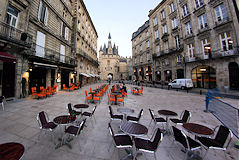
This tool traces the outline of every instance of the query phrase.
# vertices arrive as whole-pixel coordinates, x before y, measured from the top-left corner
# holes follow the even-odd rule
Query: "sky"
[[[98,51],[99,53],[100,46],[106,44],[107,46],[109,32],[111,33],[112,43],[113,46],[114,42],[118,47],[119,51],[119,55],[124,57],[128,57],[132,55],[132,43],[131,41],[132,33],[136,31],[142,25],[148,20],[148,15],[149,11],[157,6],[161,0],[84,0],[84,2],[93,22],[98,34]]]

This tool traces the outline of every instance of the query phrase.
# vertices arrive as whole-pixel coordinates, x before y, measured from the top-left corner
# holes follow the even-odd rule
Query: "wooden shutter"
[[[69,30],[69,28],[67,27],[65,27],[65,40],[68,40]]]
[[[42,7],[42,1],[40,1],[39,9],[38,14],[38,19],[40,22],[41,17]]]
[[[48,8],[46,6],[44,19],[44,24],[47,25],[48,15]]]

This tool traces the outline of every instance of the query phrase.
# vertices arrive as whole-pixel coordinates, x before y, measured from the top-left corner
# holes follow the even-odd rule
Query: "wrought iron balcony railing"
[[[0,39],[2,39],[6,41],[8,41],[19,44],[19,45],[23,45],[30,48],[32,43],[32,36],[27,33],[24,32],[13,27],[12,27],[9,25],[3,22],[0,22]]]
[[[98,65],[98,61],[93,59],[93,58],[88,55],[87,53],[82,50],[83,49],[78,48],[77,50],[77,54],[82,55],[80,56],[84,57],[93,63],[97,65]]]
[[[76,60],[75,58],[69,56],[63,55],[58,52],[51,49],[40,46],[34,43],[32,46],[32,55],[37,56],[35,57],[41,58],[45,60],[51,61],[58,64],[66,64],[70,65],[75,66],[77,65]]]

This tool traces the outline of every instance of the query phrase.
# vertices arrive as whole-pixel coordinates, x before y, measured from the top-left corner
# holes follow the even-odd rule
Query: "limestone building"
[[[98,64],[97,61],[97,33],[85,6],[82,0],[57,0],[53,1],[39,0],[21,0],[2,0],[0,7],[0,95],[7,97],[12,97],[19,98],[24,97],[31,93],[31,87],[37,87],[38,92],[41,85],[44,87],[57,85],[59,91],[64,84],[68,87],[72,83],[77,83],[81,82],[83,84],[96,81]],[[82,72],[88,77],[81,81]]]
[[[28,57],[23,53],[30,49],[32,41],[32,36],[27,33],[28,27],[28,23],[30,7],[30,2],[27,0],[22,0],[20,4],[19,1],[11,0],[1,0],[0,11],[0,95],[4,95],[6,98],[13,97],[22,97],[26,95],[27,91],[22,89],[22,86],[27,87],[27,81],[28,79],[24,79],[25,77],[28,78],[30,74],[24,73],[28,68],[28,64],[26,58]],[[26,81],[22,81],[22,77],[23,79]]]
[[[99,56],[99,60],[100,76],[101,80],[107,80],[110,74],[113,80],[127,79],[127,60],[119,55],[118,52],[118,48],[115,44],[113,45],[112,45],[110,32],[109,34],[108,39],[108,44],[100,47]]]
[[[77,66],[75,70],[77,75],[76,78],[78,83],[82,84],[83,85],[90,83],[96,82],[99,76],[98,75],[98,69],[97,48],[97,41],[98,35],[94,25],[88,12],[83,0],[76,0],[74,6],[74,15],[73,19],[74,27],[74,47],[76,52],[77,60],[78,65]]]
[[[216,87],[222,90],[235,89],[239,89],[239,24],[236,12],[237,6],[234,6],[234,1],[228,0],[210,0],[186,1],[182,0],[179,4],[180,15],[183,34],[183,38],[185,55],[186,77],[192,79],[194,83],[194,87],[203,88],[214,88]]]
[[[171,0],[169,1],[163,0],[158,6],[151,10],[149,14],[150,28],[152,35],[153,58],[154,68],[153,76],[155,81],[161,81],[167,84],[170,81],[177,78],[184,78],[184,70],[183,57],[184,57],[182,37],[182,30],[180,26],[180,22],[179,11],[177,8],[177,0]]]
[[[236,1],[226,0],[196,0],[192,1],[182,0],[162,0],[154,9],[149,11],[149,30],[151,37],[151,42],[153,58],[153,80],[167,83],[171,80],[177,78],[188,78],[193,79],[194,87],[201,88],[219,88],[220,90],[239,89],[239,29],[238,4]],[[136,55],[135,47],[136,45],[133,40],[133,50],[132,54],[134,58]]]
[[[150,31],[149,25],[149,20],[148,20],[135,32],[132,35],[132,62],[134,73],[133,80],[138,80],[142,81],[143,80],[152,81],[152,71],[153,65],[152,56],[153,52],[152,47],[152,39],[151,37],[152,35]]]

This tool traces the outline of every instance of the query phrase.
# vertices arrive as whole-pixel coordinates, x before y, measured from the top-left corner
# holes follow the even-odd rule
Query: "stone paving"
[[[25,147],[25,151],[23,160],[74,160],[78,159],[85,160],[112,160],[119,159],[127,153],[123,150],[116,150],[113,145],[108,149],[112,143],[112,139],[107,128],[109,117],[107,99],[107,95],[105,94],[100,104],[97,104],[97,108],[95,113],[96,123],[91,124],[89,118],[86,123],[88,125],[83,130],[79,137],[70,142],[72,146],[72,150],[65,146],[55,149],[55,144],[51,141],[51,137],[49,134],[41,135],[38,140],[39,128],[36,119],[36,115],[41,111],[45,111],[48,113],[50,120],[59,115],[67,114],[67,104],[70,103],[74,104],[83,103],[85,97],[84,90],[87,89],[89,91],[90,86],[84,86],[82,89],[71,92],[65,92],[61,91],[51,97],[41,100],[32,99],[31,97],[25,99],[17,100],[13,102],[7,102],[5,105],[5,111],[0,111],[0,143],[10,142],[12,141],[22,143]],[[164,109],[168,109],[174,111],[180,115],[183,110],[187,109],[192,113],[192,117],[190,121],[205,125],[211,128],[213,128],[221,123],[211,114],[203,112],[205,108],[205,96],[195,94],[178,92],[171,90],[166,90],[144,87],[144,96],[138,96],[128,93],[128,97],[126,97],[124,107],[128,107],[134,109],[136,113],[132,114],[136,116],[143,107],[144,113],[140,121],[140,123],[148,127],[151,119],[148,109],[152,108],[157,115],[157,110]],[[173,137],[170,135],[165,135],[157,151],[157,159],[168,160],[183,160],[186,154],[181,151],[181,146],[176,143],[172,143]],[[239,151],[234,146],[237,140],[234,136],[227,151],[227,159],[239,160]],[[224,160],[226,159],[222,151],[211,150],[207,155],[206,159],[211,160]],[[141,160],[150,159],[154,159],[153,154],[145,153],[141,156],[137,158]],[[238,100],[228,99],[222,99],[225,101],[232,104],[233,106],[238,107]],[[55,139],[60,136],[61,132],[60,126],[55,131]],[[112,122],[115,131],[119,131],[119,122]],[[147,137],[151,137],[153,131],[152,129],[153,125],[150,125]],[[124,106],[122,105],[112,105],[114,112],[117,112],[117,108]],[[82,110],[84,111],[91,111],[95,104],[88,104],[91,106],[87,109]],[[90,87],[94,88],[100,84],[95,84]],[[131,85],[127,85],[129,93],[130,91]]]

